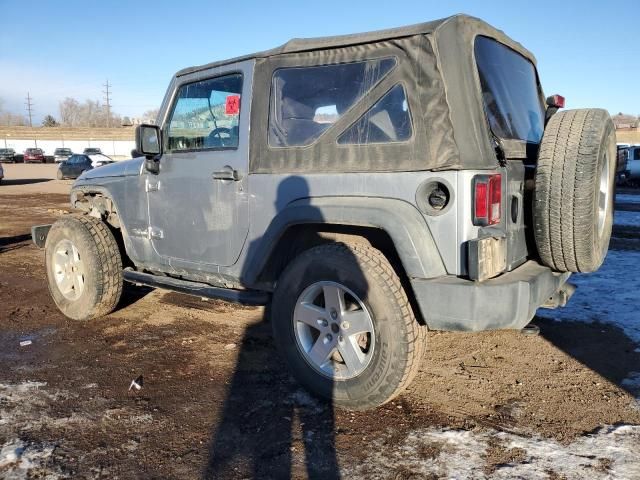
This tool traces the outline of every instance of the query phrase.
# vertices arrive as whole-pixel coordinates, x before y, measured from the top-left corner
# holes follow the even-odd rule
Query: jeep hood
[[[123,161],[119,161],[89,170],[82,174],[78,179],[78,181],[109,177],[114,177],[135,176],[139,175],[145,158],[139,158],[131,159]]]

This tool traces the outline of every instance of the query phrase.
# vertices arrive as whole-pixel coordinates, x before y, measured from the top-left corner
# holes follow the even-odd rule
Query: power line
[[[105,90],[103,90],[103,94],[105,95],[104,100],[106,105],[107,111],[107,127],[110,127],[111,114],[110,91],[110,87],[113,85],[110,85],[108,79],[107,79],[105,85],[104,83]]]
[[[29,126],[32,127],[32,118],[33,108],[32,97],[30,97],[30,93],[28,91],[25,104],[28,114],[29,122]]]

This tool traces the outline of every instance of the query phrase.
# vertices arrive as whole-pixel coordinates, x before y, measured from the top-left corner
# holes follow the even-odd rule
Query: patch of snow
[[[616,210],[614,214],[614,224],[624,226],[640,226],[640,212],[628,211],[624,211]]]
[[[61,477],[57,474],[46,467],[55,447],[49,444],[43,445],[28,444],[21,440],[15,439],[4,444],[0,450],[0,474],[4,480],[13,480],[30,478],[34,478],[34,474],[39,478],[44,478],[48,480],[53,480]]]
[[[26,381],[18,384],[6,384],[0,383],[0,427],[7,427],[13,431],[25,431],[38,429],[45,425],[65,426],[69,424],[85,423],[89,421],[86,417],[74,414],[70,417],[54,418],[48,416],[49,406],[57,401],[77,397],[71,392],[57,390],[52,392],[46,389],[47,383],[43,382]]]
[[[47,385],[47,382],[41,382],[28,381],[18,384],[0,384],[0,394],[13,395],[17,395],[30,394],[32,390],[36,390]]]
[[[630,372],[628,377],[621,381],[621,385],[633,392],[638,398],[640,401],[640,372]]]
[[[640,195],[627,194],[623,194],[617,193],[615,199],[616,203],[629,203],[640,204]]]
[[[569,281],[578,287],[566,307],[553,310],[545,309],[538,309],[537,316],[558,320],[571,320],[591,323],[596,321],[615,325],[619,327],[635,342],[640,343],[640,316],[638,299],[640,295],[640,252],[610,250],[602,266],[597,272],[590,274],[576,274],[571,276]]]
[[[454,430],[420,429],[409,434],[399,448],[389,449],[377,444],[369,458],[349,468],[344,477],[381,478],[394,478],[393,471],[402,472],[403,476],[476,479],[549,478],[551,471],[560,478],[575,479],[621,479],[640,478],[640,463],[638,459],[638,447],[640,443],[640,426],[621,425],[604,427],[593,434],[580,437],[566,445],[553,440],[539,437],[526,437],[494,430],[479,432]],[[523,460],[496,466],[495,471],[485,470],[488,451],[495,443],[506,449],[518,448],[523,450]]]

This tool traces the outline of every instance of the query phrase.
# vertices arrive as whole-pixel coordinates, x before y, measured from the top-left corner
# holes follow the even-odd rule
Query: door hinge
[[[146,184],[145,186],[146,192],[151,192],[158,191],[160,188],[160,181],[150,180],[148,177],[146,180]]]
[[[149,237],[153,239],[161,239],[164,237],[162,229],[155,227],[149,227]]]

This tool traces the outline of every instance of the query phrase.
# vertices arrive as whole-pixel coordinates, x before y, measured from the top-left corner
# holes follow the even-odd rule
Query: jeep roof
[[[322,171],[326,172],[389,171],[389,148],[393,148],[394,163],[392,171],[487,169],[497,166],[496,147],[500,148],[508,158],[531,158],[533,150],[524,141],[496,138],[488,128],[474,49],[476,37],[487,37],[520,54],[533,65],[535,77],[535,58],[532,53],[500,31],[480,19],[460,14],[448,18],[404,27],[358,34],[310,39],[294,39],[274,49],[181,70],[174,76],[172,85],[198,80],[225,66],[247,62],[255,62],[251,115],[250,173]],[[273,74],[277,69],[295,66],[347,63],[388,56],[397,58],[397,66],[379,82],[381,89],[405,82],[408,96],[415,95],[413,103],[420,110],[413,115],[415,135],[411,145],[369,147],[365,156],[351,148],[335,148],[336,137],[325,134],[309,148],[266,149],[269,118],[269,99]],[[341,125],[357,119],[363,112],[351,108],[341,119]],[[172,100],[171,85],[160,109],[161,114],[169,111]],[[363,98],[363,105],[380,93],[379,89],[371,89]],[[545,101],[538,83],[540,109]],[[324,160],[319,159],[318,150],[325,152]]]

